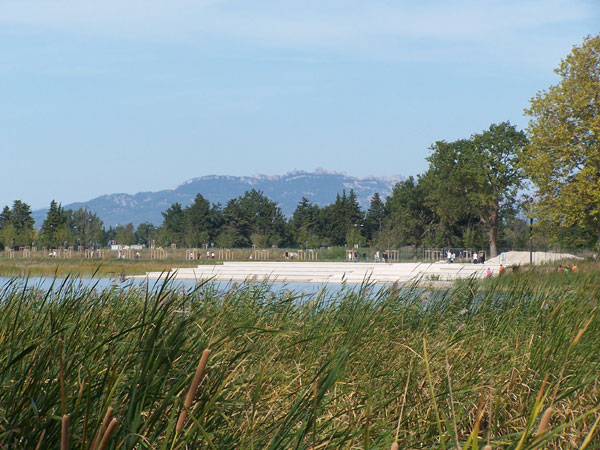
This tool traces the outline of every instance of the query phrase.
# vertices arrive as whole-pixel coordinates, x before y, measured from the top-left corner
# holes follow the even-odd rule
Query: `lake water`
[[[356,290],[360,288],[360,284],[348,284],[334,283],[329,284],[309,283],[287,283],[277,282],[267,283],[253,282],[240,283],[220,281],[210,281],[210,287],[219,291],[226,291],[242,284],[254,284],[267,287],[269,291],[276,293],[287,290],[308,295],[318,293],[324,288],[329,292],[338,292],[342,290]],[[151,291],[157,289],[163,284],[165,280],[152,280],[130,279],[123,281],[117,278],[75,278],[66,280],[84,288],[94,288],[98,290],[117,288],[122,289],[128,289],[135,287],[147,289]],[[17,277],[0,277],[0,291],[16,284],[20,288],[27,288],[43,290],[53,289],[58,290],[65,282],[66,278],[40,277],[23,278]],[[171,289],[182,289],[189,290],[198,287],[198,283],[193,280],[177,280],[168,282]],[[374,285],[374,290],[384,286]]]

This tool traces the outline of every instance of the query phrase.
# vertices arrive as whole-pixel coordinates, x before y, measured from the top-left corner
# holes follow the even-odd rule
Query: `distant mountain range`
[[[87,201],[62,205],[66,209],[86,208],[97,214],[103,221],[106,227],[132,222],[135,226],[146,221],[159,226],[162,222],[162,212],[176,202],[181,203],[184,207],[192,203],[198,192],[212,203],[220,203],[223,207],[229,199],[236,197],[253,188],[261,191],[272,200],[277,202],[286,216],[291,216],[301,198],[305,197],[321,207],[334,202],[337,194],[353,189],[363,209],[368,208],[372,195],[377,192],[384,198],[390,195],[394,185],[405,178],[400,176],[356,178],[345,174],[318,170],[314,172],[296,171],[274,176],[258,175],[239,177],[234,176],[210,175],[191,179],[173,188],[156,192],[140,192],[133,195],[122,193],[104,195]],[[46,209],[33,211],[33,216],[39,229],[46,216]]]

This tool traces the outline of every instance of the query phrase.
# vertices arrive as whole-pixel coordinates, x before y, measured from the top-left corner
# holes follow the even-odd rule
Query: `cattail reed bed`
[[[0,448],[150,448],[154,449],[191,448],[392,448],[477,448],[598,448],[600,328],[597,310],[600,276],[591,271],[558,278],[556,273],[519,273],[492,280],[462,282],[444,291],[426,291],[422,287],[341,289],[335,292],[322,291],[307,298],[290,291],[271,292],[267,285],[242,284],[224,292],[208,284],[189,290],[171,289],[169,279],[150,289],[139,288],[98,290],[70,279],[47,290],[24,289],[24,281],[16,279],[4,286],[0,295]]]

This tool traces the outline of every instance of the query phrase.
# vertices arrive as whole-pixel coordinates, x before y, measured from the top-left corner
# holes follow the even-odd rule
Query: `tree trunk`
[[[498,209],[496,208],[493,212],[489,218],[489,235],[490,253],[489,258],[493,258],[498,255],[497,248],[498,224]]]

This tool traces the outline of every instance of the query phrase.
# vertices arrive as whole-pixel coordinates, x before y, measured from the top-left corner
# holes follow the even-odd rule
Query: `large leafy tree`
[[[470,139],[464,139],[453,142],[437,141],[431,148],[433,153],[427,158],[430,164],[428,172],[425,176],[429,185],[428,202],[437,215],[446,223],[455,224],[472,214],[477,216],[488,232],[490,256],[497,256],[497,247],[498,231],[502,213],[505,208],[513,208],[518,189],[522,186],[524,176],[519,164],[527,139],[524,133],[508,122],[493,124],[486,130],[481,133],[472,135]]]
[[[537,191],[536,213],[542,223],[560,234],[560,230],[576,225],[595,236],[596,242],[600,242],[600,40],[599,35],[586,38],[581,46],[576,46],[555,71],[561,80],[546,91],[538,92],[525,112],[531,117],[527,131],[530,141],[524,161],[524,166]]]

